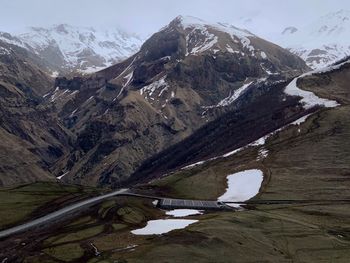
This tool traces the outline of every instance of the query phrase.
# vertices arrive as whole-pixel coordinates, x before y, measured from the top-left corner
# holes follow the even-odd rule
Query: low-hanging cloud
[[[81,26],[110,27],[116,27],[145,36],[149,35],[166,24],[178,15],[192,15],[211,22],[226,22],[243,27],[247,27],[255,33],[266,37],[280,31],[286,26],[301,26],[324,14],[342,9],[350,9],[350,1],[346,0],[244,0],[220,0],[216,1],[210,0],[130,0],[126,1],[118,0],[62,0],[58,1],[50,0],[0,0],[1,5],[0,30],[11,32],[19,30],[27,26],[47,26],[53,24],[66,23]]]

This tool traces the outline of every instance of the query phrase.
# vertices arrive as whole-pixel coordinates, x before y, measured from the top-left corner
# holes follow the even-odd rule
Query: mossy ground
[[[3,229],[7,227],[32,218],[34,212],[40,213],[38,210],[51,202],[58,206],[59,204],[59,199],[65,202],[70,199],[87,196],[96,190],[92,188],[82,188],[77,186],[65,185],[49,182],[39,182],[37,183],[29,184],[13,187],[9,187],[0,189],[0,229]]]

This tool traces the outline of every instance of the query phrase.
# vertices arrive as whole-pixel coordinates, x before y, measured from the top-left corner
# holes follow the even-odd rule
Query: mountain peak
[[[62,33],[67,34],[69,33],[68,25],[66,24],[58,24],[60,25],[55,25],[54,28],[58,33]]]
[[[175,19],[171,21],[169,25],[172,25],[181,26],[184,30],[189,29],[200,29],[211,28],[220,31],[228,33],[232,35],[247,36],[253,36],[255,35],[245,29],[242,29],[232,25],[228,23],[218,22],[215,23],[209,22],[193,16],[186,16],[180,15],[175,18]]]
[[[209,25],[210,23],[203,20],[199,18],[193,16],[185,15],[187,16],[180,15],[178,16],[171,22],[182,25],[183,28],[191,27],[201,25]]]
[[[289,35],[293,34],[299,30],[295,27],[291,26],[290,27],[286,27],[282,32],[282,35]]]

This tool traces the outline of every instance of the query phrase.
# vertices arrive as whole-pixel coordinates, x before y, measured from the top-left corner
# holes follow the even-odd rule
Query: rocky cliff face
[[[235,107],[235,102],[241,95],[257,86],[264,81],[276,82],[301,73],[309,69],[302,60],[287,51],[248,32],[225,24],[208,24],[201,20],[189,17],[178,17],[167,26],[146,41],[139,52],[123,62],[86,77],[66,78],[58,78],[52,91],[45,96],[46,102],[55,105],[63,122],[77,137],[73,150],[62,158],[54,168],[56,175],[66,173],[63,180],[85,184],[103,184],[112,183],[117,185],[127,179],[132,174],[142,161],[189,136],[200,127]]]

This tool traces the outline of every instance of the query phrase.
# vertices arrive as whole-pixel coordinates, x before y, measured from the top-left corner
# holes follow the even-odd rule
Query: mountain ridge
[[[109,66],[122,60],[137,52],[143,40],[135,34],[123,31],[117,28],[106,30],[101,30],[90,27],[81,27],[64,24],[57,24],[47,27],[29,27],[13,34],[2,32],[0,35],[0,39],[5,42],[22,47],[39,56],[43,59],[49,72],[55,77],[60,73],[65,74],[74,71],[86,74],[96,71]]]

